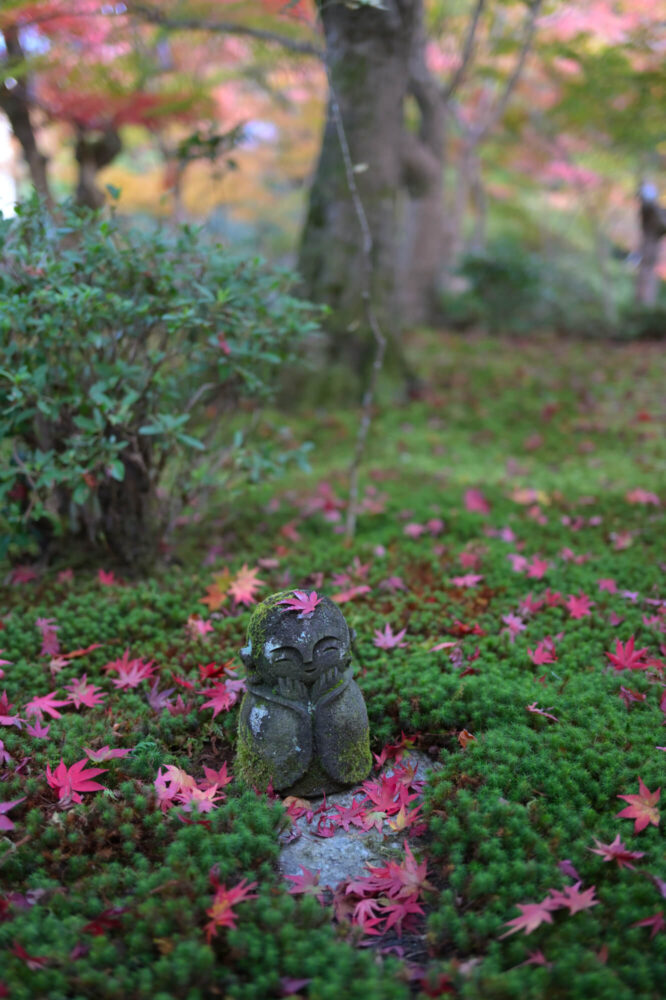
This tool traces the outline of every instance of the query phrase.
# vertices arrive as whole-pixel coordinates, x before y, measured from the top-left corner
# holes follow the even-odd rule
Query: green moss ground
[[[226,607],[211,616],[200,600],[215,570],[277,559],[260,569],[261,597],[291,587],[336,593],[335,573],[372,588],[342,608],[358,634],[358,680],[367,701],[374,752],[405,730],[445,765],[426,787],[427,833],[412,846],[429,861],[428,914],[417,935],[419,960],[448,975],[456,995],[468,999],[659,1000],[666,980],[666,932],[632,925],[666,908],[659,880],[666,880],[665,820],[636,834],[617,796],[637,793],[639,775],[651,791],[666,784],[666,718],[659,706],[666,683],[658,668],[616,672],[604,654],[633,635],[652,657],[665,659],[656,600],[665,598],[666,526],[665,356],[658,347],[565,344],[556,340],[500,342],[425,334],[413,346],[429,382],[425,399],[401,406],[388,391],[379,404],[363,483],[368,505],[351,548],[317,506],[324,479],[341,499],[358,415],[317,409],[293,415],[294,437],[315,440],[314,473],[254,490],[229,529],[213,513],[185,524],[171,543],[172,562],[150,581],[102,587],[94,569],[76,568],[73,581],[57,582],[61,564],[25,583],[6,584],[0,637],[7,695],[19,707],[85,673],[108,695],[102,707],[61,710],[43,741],[13,726],[0,726],[10,764],[0,771],[0,802],[25,797],[9,814],[16,828],[0,836],[0,975],[12,1000],[32,998],[277,998],[301,978],[300,995],[316,1000],[403,998],[415,992],[397,956],[355,946],[355,936],[313,898],[294,900],[275,871],[283,808],[234,781],[223,804],[205,817],[210,826],[187,825],[159,809],[152,789],[158,767],[175,763],[199,778],[204,766],[234,765],[237,707],[213,720],[210,709],[176,716],[152,711],[145,699],[150,684],[117,691],[101,668],[125,650],[159,664],[160,687],[173,686],[172,672],[198,682],[197,665],[235,656],[244,642],[250,609]],[[109,761],[99,781],[108,788],[63,811],[46,782],[45,769],[105,745],[137,748],[129,758]],[[500,940],[517,907],[572,882],[557,866],[568,858],[586,887],[595,886],[599,906],[573,915],[556,910],[551,923]],[[227,887],[244,877],[259,882],[259,898],[239,905],[237,926],[206,942],[204,928],[212,896],[208,872],[214,864]],[[526,627],[511,645],[502,618],[547,589],[592,598],[592,615],[573,619],[562,602],[523,618]],[[63,652],[104,644],[51,676],[35,624],[37,617],[55,618]],[[645,852],[632,871],[593,854],[594,838],[609,844],[618,833],[629,850]],[[549,561],[543,580],[513,571],[507,555],[515,552]],[[407,647],[385,651],[373,645],[373,631],[387,624],[406,632]],[[526,650],[559,633],[556,663],[535,667]],[[484,632],[461,638],[462,663],[431,646],[460,636],[459,620]],[[211,619],[214,631],[204,639],[190,639],[184,626],[192,613]],[[468,511],[462,499],[469,488],[481,489],[491,507],[489,515]],[[123,908],[99,935],[83,928],[113,906]],[[444,527],[409,538],[404,526],[441,517]],[[14,942],[44,962],[32,968],[12,950]],[[635,489],[660,495],[661,505],[630,500]],[[456,586],[451,577],[481,573],[477,587]],[[646,698],[627,707],[619,694],[621,685]],[[540,491],[537,505],[515,500],[520,489]],[[525,710],[534,703],[556,716],[557,722]],[[614,578],[618,593],[599,590],[598,580]],[[403,578],[405,591],[381,585],[394,575]],[[476,738],[463,750],[457,736],[464,728]],[[478,555],[478,568],[461,565],[462,553]],[[514,543],[486,533],[511,528]],[[548,965],[522,964],[539,951]],[[226,556],[211,561],[218,543]]]

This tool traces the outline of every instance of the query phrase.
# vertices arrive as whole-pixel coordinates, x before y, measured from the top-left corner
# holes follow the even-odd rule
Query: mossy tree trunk
[[[328,0],[319,4],[326,40],[327,59],[334,96],[338,103],[358,189],[372,237],[372,299],[394,360],[400,360],[400,298],[398,266],[398,199],[402,181],[402,156],[404,136],[404,104],[409,84],[409,63],[422,0],[387,0],[382,7],[352,6]],[[321,151],[312,187],[300,250],[299,266],[305,295],[332,308],[328,323],[331,336],[331,358],[351,364],[359,374],[368,369],[374,354],[373,338],[367,326],[363,295],[366,277],[362,233],[350,191],[333,107],[330,100]]]

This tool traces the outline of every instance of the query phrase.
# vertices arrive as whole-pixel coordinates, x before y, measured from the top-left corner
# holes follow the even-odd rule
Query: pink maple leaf
[[[213,624],[209,621],[201,619],[199,615],[192,615],[187,619],[186,628],[191,639],[201,638],[205,638],[207,634],[214,631]]]
[[[353,799],[351,806],[347,807],[336,804],[333,806],[339,815],[333,817],[333,821],[335,825],[341,827],[348,833],[351,824],[363,829],[366,816],[366,810],[363,799]]]
[[[205,778],[200,783],[200,787],[209,787],[214,784],[221,789],[233,781],[233,776],[227,773],[227,764],[225,760],[220,769],[216,770],[208,767],[204,767]]]
[[[295,590],[292,597],[285,598],[277,603],[289,606],[284,611],[299,611],[298,619],[308,617],[313,614],[316,607],[322,599],[317,596],[317,592],[313,591],[308,594],[303,591]]]
[[[69,693],[68,701],[75,706],[77,710],[83,705],[91,708],[96,706],[102,704],[106,696],[97,685],[87,683],[87,674],[84,673],[83,677],[71,680],[65,688]]]
[[[520,605],[520,611],[524,614],[534,614],[540,611],[544,604],[544,598],[533,598],[531,591],[522,601]]]
[[[32,737],[40,739],[45,739],[49,737],[50,724],[46,725],[42,725],[41,718],[38,718],[33,725],[26,724],[26,732]]]
[[[522,631],[526,630],[526,626],[521,618],[511,613],[508,614],[501,617],[507,627],[501,630],[501,634],[508,633],[512,646],[515,641],[516,636]]]
[[[651,927],[650,940],[652,940],[658,932],[666,930],[666,921],[664,920],[663,911],[660,911],[655,914],[634,923],[630,926],[635,927],[644,926]]]
[[[456,586],[466,588],[476,587],[484,578],[483,575],[475,574],[464,574],[466,575],[456,576],[451,578],[451,582]]]
[[[30,716],[34,715],[41,719],[44,711],[54,718],[60,718],[61,714],[56,708],[70,704],[69,699],[62,700],[58,700],[56,696],[57,692],[54,691],[44,696],[35,697],[24,706],[26,715]]]
[[[636,488],[626,493],[625,497],[628,502],[634,504],[650,504],[656,506],[660,505],[659,497],[654,493],[640,488]]]
[[[489,514],[491,509],[490,505],[481,490],[475,488],[471,488],[465,491],[464,498],[465,509],[469,512],[479,513],[483,515]]]
[[[597,848],[588,848],[588,850],[602,857],[605,862],[616,861],[620,868],[626,868],[634,870],[634,865],[630,862],[644,857],[644,852],[631,852],[622,841],[619,834],[618,834],[611,844],[605,844],[596,838],[594,840]]]
[[[565,603],[566,608],[568,609],[571,617],[575,619],[580,619],[585,617],[591,615],[591,607],[593,603],[589,597],[580,591],[578,596],[569,595]]]
[[[418,538],[427,531],[426,527],[421,524],[412,522],[407,524],[403,529],[403,533],[408,537],[413,538]]]
[[[643,661],[645,656],[648,652],[647,647],[635,650],[635,637],[632,635],[625,644],[617,640],[614,653],[605,652],[605,655],[611,663],[616,671],[621,671],[627,669],[644,669],[649,665]]]
[[[118,582],[115,577],[113,571],[108,572],[102,569],[98,569],[98,582],[103,586],[110,586],[114,585]]]
[[[621,684],[619,695],[622,699],[626,707],[629,708],[631,703],[638,703],[646,701],[646,695],[637,691],[625,687]]]
[[[557,662],[553,641],[548,636],[538,643],[534,651],[529,646],[527,651],[530,658],[535,665],[544,665]]]
[[[125,649],[121,659],[106,664],[103,668],[106,672],[117,672],[119,676],[111,681],[118,689],[135,688],[145,680],[151,678],[157,668],[153,664],[153,660],[146,663],[140,658],[129,659],[129,649]]]
[[[262,586],[264,586],[264,582],[257,578],[258,568],[250,569],[245,563],[230,585],[228,591],[232,596],[237,604],[244,604],[247,606],[256,603],[256,599],[255,592]]]
[[[321,903],[323,903],[325,887],[319,886],[320,875],[320,871],[313,872],[300,864],[301,874],[291,875],[288,874],[284,876],[291,881],[292,885],[288,890],[288,894],[295,895],[312,895]]]
[[[8,811],[25,800],[25,796],[16,800],[5,802],[0,802],[0,831],[7,832],[13,830],[15,824],[5,815]]]
[[[60,651],[60,646],[57,634],[59,627],[55,624],[55,620],[51,618],[38,618],[36,622],[36,626],[40,632],[42,639],[42,646],[39,655],[57,656]]]
[[[52,773],[48,764],[46,770],[47,781],[50,787],[58,790],[58,797],[59,801],[82,803],[81,793],[104,790],[104,786],[91,779],[93,779],[108,769],[92,768],[86,769],[89,760],[82,759],[67,769],[62,758],[58,766]]]
[[[360,584],[339,592],[335,594],[331,595],[331,600],[337,603],[346,603],[371,591],[371,587],[365,584]]]
[[[502,939],[520,931],[530,934],[543,923],[553,923],[551,911],[557,908],[557,903],[549,896],[540,902],[536,903],[516,904],[517,908],[521,911],[521,915],[504,923],[511,928],[498,937]]]
[[[362,928],[367,935],[379,935],[381,932],[378,928],[382,921],[381,914],[383,910],[382,902],[378,899],[370,897],[358,901],[354,907],[352,915],[352,923]]]
[[[132,753],[133,748],[117,748],[111,749],[107,744],[105,746],[95,751],[88,748],[84,748],[84,753],[95,763],[100,763],[110,759],[123,758]]]
[[[525,556],[517,553],[510,553],[506,556],[511,563],[514,572],[525,572],[529,564]]]
[[[382,913],[386,916],[386,920],[383,931],[385,933],[394,926],[400,938],[402,935],[402,931],[403,923],[411,917],[415,915],[424,915],[424,910],[417,901],[417,896],[408,896],[396,899],[394,902],[385,902]]]
[[[234,887],[227,889],[224,884],[220,884],[215,880],[214,885],[216,890],[212,905],[206,912],[211,919],[205,926],[206,936],[208,943],[217,933],[218,927],[236,928],[237,915],[232,907],[243,901],[257,898],[256,894],[252,894],[251,890],[257,886],[257,882],[247,883],[244,878]]]
[[[213,719],[222,711],[227,711],[237,702],[240,692],[245,689],[245,680],[241,678],[237,680],[229,680],[213,686],[213,688],[198,691],[197,693],[205,695],[211,695],[210,699],[200,706],[199,712],[209,707],[213,709]]]
[[[593,886],[586,890],[580,891],[581,881],[572,886],[565,886],[563,890],[550,890],[550,894],[554,904],[558,907],[568,908],[571,915],[591,907],[599,904],[599,900],[594,899],[595,887]]]
[[[543,578],[550,568],[550,563],[546,560],[540,559],[535,556],[527,568],[527,577],[537,579]]]
[[[620,795],[616,796],[631,804],[615,815],[619,817],[636,819],[634,829],[636,833],[640,832],[649,825],[659,826],[660,814],[656,806],[659,800],[661,788],[651,793],[639,776],[639,793],[631,795]]]
[[[178,802],[183,805],[184,811],[191,812],[194,806],[201,813],[207,813],[213,810],[219,802],[225,798],[225,794],[218,790],[217,784],[213,784],[204,789],[196,787],[188,787],[184,788],[178,793],[177,798]]]
[[[406,647],[408,644],[402,641],[406,633],[406,628],[404,628],[394,635],[391,625],[387,623],[383,632],[380,630],[375,630],[374,646],[386,650],[399,647]]]
[[[598,589],[613,594],[617,593],[618,588],[616,583],[614,579],[610,578],[602,578],[597,581],[598,583]]]

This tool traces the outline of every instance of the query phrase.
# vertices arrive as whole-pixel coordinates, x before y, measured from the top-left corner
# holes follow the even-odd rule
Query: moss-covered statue
[[[255,608],[248,625],[247,644],[240,652],[247,671],[247,689],[240,710],[236,771],[248,784],[264,788],[271,782],[274,790],[308,796],[341,790],[366,778],[371,768],[367,712],[360,689],[352,678],[350,645],[354,637],[337,605],[328,598],[295,590],[276,593]]]

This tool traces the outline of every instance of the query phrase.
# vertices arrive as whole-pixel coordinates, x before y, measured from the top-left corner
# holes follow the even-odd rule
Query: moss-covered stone
[[[276,790],[312,795],[338,790],[362,779],[369,772],[371,765],[367,714],[361,693],[351,675],[351,632],[339,608],[328,598],[318,598],[312,610],[303,612],[284,603],[294,592],[280,591],[257,606],[248,625],[247,644],[241,653],[248,672],[248,690],[241,706],[239,725],[239,771],[249,784],[272,783]]]

